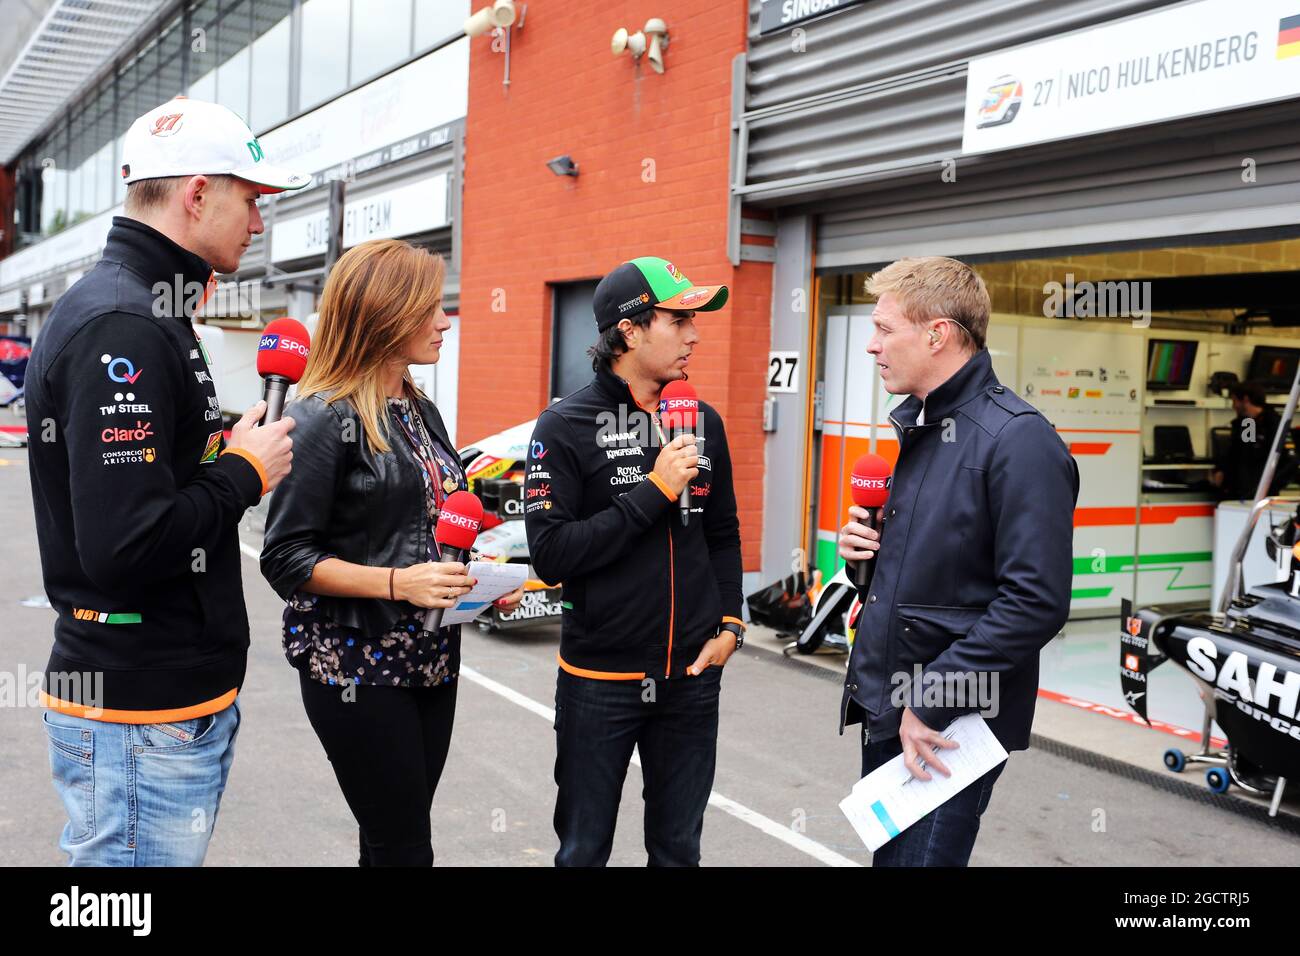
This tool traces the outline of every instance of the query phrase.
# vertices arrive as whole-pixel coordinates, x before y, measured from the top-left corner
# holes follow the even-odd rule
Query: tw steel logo
[[[305,344],[295,339],[277,334],[262,335],[258,349],[260,351],[282,351],[294,353],[306,357],[309,353],[309,349]]]
[[[476,532],[479,530],[480,522],[471,517],[456,512],[444,511],[439,518],[439,524],[445,523],[460,528]]]
[[[888,487],[888,477],[877,477],[861,476],[855,474],[851,476],[851,487],[859,489],[870,490],[886,490]]]

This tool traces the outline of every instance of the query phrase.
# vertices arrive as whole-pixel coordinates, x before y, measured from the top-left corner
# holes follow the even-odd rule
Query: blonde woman
[[[304,706],[359,826],[360,865],[431,865],[430,808],[450,745],[460,653],[459,626],[443,627],[434,636],[423,633],[424,609],[450,607],[474,585],[464,564],[440,561],[433,532],[443,500],[467,484],[437,408],[412,382],[407,365],[437,363],[443,335],[451,326],[441,306],[444,266],[440,256],[396,240],[365,242],[342,255],[325,283],[315,341],[290,414],[297,421],[294,480],[284,480],[271,499],[260,568],[271,585],[286,601],[283,634],[286,657],[298,669]],[[501,600],[504,608],[518,605],[522,591]]]

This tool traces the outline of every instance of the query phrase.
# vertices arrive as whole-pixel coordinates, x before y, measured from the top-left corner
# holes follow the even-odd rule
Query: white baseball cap
[[[178,96],[135,119],[125,135],[121,171],[123,181],[127,184],[146,179],[198,175],[231,175],[259,185],[263,194],[304,188],[311,183],[313,176],[289,171],[266,162],[262,148],[248,126],[231,110],[219,104]]]

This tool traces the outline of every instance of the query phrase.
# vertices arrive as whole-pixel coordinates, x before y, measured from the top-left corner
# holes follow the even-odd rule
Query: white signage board
[[[972,59],[968,69],[962,150],[970,155],[1242,107],[1300,96],[1300,5],[1291,0],[1195,0]]]
[[[469,38],[463,38],[318,108],[304,116],[258,137],[269,162],[293,170],[315,174],[373,149],[389,145],[466,116],[467,111]]]
[[[350,247],[366,240],[411,235],[447,225],[449,220],[447,207],[448,175],[443,173],[415,183],[368,195],[346,202],[344,208],[344,247]],[[324,253],[328,245],[329,209],[322,209],[315,213],[277,221],[272,231],[272,260],[281,262]]]

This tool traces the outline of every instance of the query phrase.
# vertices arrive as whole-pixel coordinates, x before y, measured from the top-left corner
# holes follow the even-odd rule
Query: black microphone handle
[[[264,376],[264,393],[263,398],[267,404],[267,409],[261,421],[262,425],[268,425],[280,420],[285,404],[288,388],[293,384],[288,378],[274,374]]]
[[[425,617],[425,630],[433,636],[440,629],[445,608],[434,608],[427,611]],[[463,549],[448,547],[441,547],[439,562],[460,562],[464,559],[465,553]]]
[[[872,579],[879,554],[877,550],[875,557],[857,561],[854,572],[854,583],[859,590],[868,588]],[[877,521],[878,509],[868,509],[868,517],[865,522],[868,527],[875,530]]]

